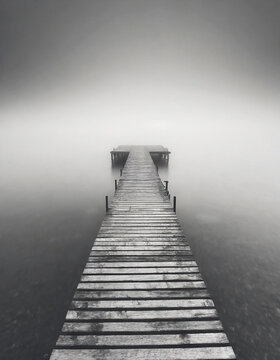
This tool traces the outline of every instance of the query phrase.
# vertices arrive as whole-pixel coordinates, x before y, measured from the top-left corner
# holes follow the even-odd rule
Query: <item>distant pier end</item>
[[[123,160],[127,158],[129,153],[132,149],[137,149],[135,148],[140,147],[144,149],[150,153],[151,155],[160,160],[164,160],[169,161],[169,155],[171,152],[166,148],[160,145],[133,146],[129,145],[121,145],[111,151],[111,158],[112,162],[118,161],[119,160]]]

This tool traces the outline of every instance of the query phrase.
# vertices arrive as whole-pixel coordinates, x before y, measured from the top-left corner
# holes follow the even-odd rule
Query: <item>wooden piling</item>
[[[108,196],[105,196],[105,200],[106,214],[109,210],[108,201]]]
[[[173,199],[173,210],[176,214],[176,196],[174,196]]]

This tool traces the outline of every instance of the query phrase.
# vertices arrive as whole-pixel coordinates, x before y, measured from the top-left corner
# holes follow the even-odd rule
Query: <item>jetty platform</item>
[[[169,157],[170,151],[160,146],[128,146],[115,149],[111,152],[112,158],[119,155],[127,157],[116,191],[94,243],[57,342],[50,359],[55,360],[215,360],[237,359],[224,331],[213,302],[203,280],[169,198],[168,191],[162,182],[150,153],[155,153],[161,157]]]

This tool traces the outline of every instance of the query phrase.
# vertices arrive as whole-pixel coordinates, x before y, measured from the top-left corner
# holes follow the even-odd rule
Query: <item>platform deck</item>
[[[199,360],[235,359],[235,355],[221,324],[213,302],[207,290],[191,251],[169,199],[168,194],[158,174],[150,153],[151,149],[144,147],[132,147],[130,151],[109,210],[103,222],[90,254],[79,284],[51,358],[51,360],[87,360],[91,359],[108,360],[158,360],[185,359]]]

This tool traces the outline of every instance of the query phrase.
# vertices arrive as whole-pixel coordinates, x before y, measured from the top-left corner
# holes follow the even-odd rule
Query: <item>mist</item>
[[[16,347],[17,355],[24,349],[27,358],[34,359],[51,349],[67,308],[94,237],[104,215],[104,195],[113,196],[113,180],[119,176],[118,171],[111,168],[110,150],[119,145],[163,145],[171,151],[169,167],[159,169],[162,180],[169,180],[171,194],[177,196],[179,218],[190,240],[194,252],[232,342],[241,359],[274,356],[260,342],[276,344],[277,324],[279,317],[279,294],[275,292],[280,272],[278,261],[280,252],[279,231],[280,172],[279,167],[280,146],[279,27],[280,1],[260,1],[176,1],[71,1],[2,1],[0,28],[0,162],[1,166],[0,195],[2,265],[13,268],[4,285],[17,307],[19,294],[23,294],[22,307],[32,315],[33,331],[23,324],[28,342],[36,334],[39,346],[28,349],[19,341]],[[34,282],[43,287],[36,290],[40,298],[41,292],[51,302],[52,316],[42,315],[44,307],[39,301],[30,304],[27,300],[29,291],[34,293]],[[252,336],[253,349],[241,338],[257,327],[258,331]],[[267,318],[256,319],[263,306],[266,310]],[[5,320],[7,324],[15,315],[8,314]],[[249,325],[244,327],[244,313]],[[227,277],[231,280],[232,288],[227,285]],[[19,285],[20,281],[27,287],[23,290]],[[25,278],[22,269],[31,275]],[[268,331],[268,321],[274,324]],[[268,332],[267,342],[262,338]]]
[[[241,180],[246,178],[248,192],[257,190],[262,195],[249,201],[264,201],[272,192],[278,194],[278,172],[277,168],[279,123],[279,1],[260,2],[200,1],[175,2],[161,1],[138,2],[124,1],[84,1],[82,7],[74,1],[47,2],[29,1],[24,3],[2,1],[2,30],[1,91],[2,95],[1,118],[2,175],[1,182],[5,198],[20,191],[22,198],[29,188],[34,199],[37,192],[50,191],[55,187],[62,193],[66,191],[64,181],[75,188],[75,179],[87,178],[89,182],[98,181],[93,170],[98,159],[97,152],[106,152],[119,144],[162,144],[187,155],[184,161],[188,174],[197,173],[193,180],[204,179],[203,192],[207,193],[214,174],[222,190],[224,181],[234,191]],[[218,196],[224,199],[225,193]]]
[[[244,211],[269,208],[276,215],[278,210],[277,203],[279,196],[279,125],[277,121],[279,110],[276,105],[265,101],[254,103],[238,98],[230,98],[222,94],[188,94],[176,93],[164,94],[157,90],[150,99],[149,94],[134,89],[137,95],[126,95],[120,91],[113,96],[107,94],[93,99],[84,95],[79,99],[64,100],[59,104],[37,104],[33,107],[23,106],[20,111],[16,109],[5,114],[1,127],[1,168],[2,208],[17,199],[34,200],[55,193],[56,199],[70,196],[70,192],[86,198],[91,188],[102,187],[104,174],[109,171],[110,165],[109,151],[119,144],[162,144],[171,150],[173,156],[179,159],[181,175],[187,183],[186,191],[202,201],[204,197],[214,196],[225,206],[233,207],[237,202]],[[107,187],[109,192],[110,184],[108,175]],[[175,183],[180,179],[174,178]]]

